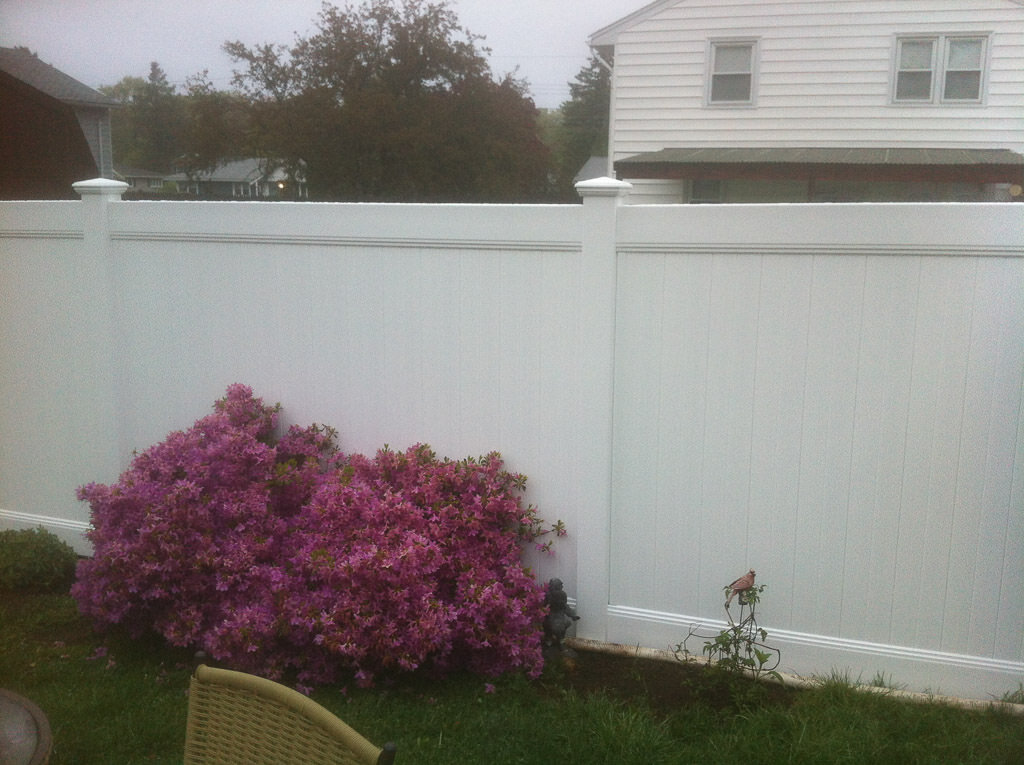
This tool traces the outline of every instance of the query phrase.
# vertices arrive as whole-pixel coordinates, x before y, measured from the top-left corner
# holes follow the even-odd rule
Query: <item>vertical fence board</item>
[[[703,445],[706,428],[709,312],[713,260],[710,256],[695,255],[687,258],[665,256],[663,282],[662,347],[660,401],[663,413],[659,420],[659,440],[652,448],[659,488],[659,534],[642,531],[648,539],[655,538],[664,553],[658,558],[656,610],[694,614],[699,611],[701,554],[701,527],[703,520]],[[630,301],[624,295],[619,310],[625,310]],[[627,363],[618,365],[623,374],[630,369]]]
[[[713,613],[722,599],[722,587],[755,563],[748,559],[748,510],[750,493],[751,423],[753,409],[754,381],[761,270],[760,257],[744,256],[717,256],[712,268],[709,313],[705,429],[702,460],[701,551],[699,579],[701,613]]]
[[[949,650],[966,650],[975,640],[977,620],[988,597],[979,586],[984,557],[998,553],[984,546],[985,499],[991,489],[989,465],[990,438],[1001,392],[998,387],[999,346],[996,340],[1000,336],[1003,318],[1000,307],[1002,289],[997,269],[986,268],[981,264],[975,300],[965,393],[964,416],[957,477],[957,494],[954,506],[952,541],[949,548],[949,564],[944,602],[943,647]],[[971,603],[975,591],[986,596],[977,603]]]
[[[940,650],[943,618],[942,609],[936,606],[944,601],[948,567],[948,551],[952,543],[952,512],[955,500],[957,465],[963,420],[964,393],[977,264],[973,259],[925,258],[922,265],[913,359],[913,390],[907,424],[903,500],[899,522],[896,570],[892,586],[892,641]]]
[[[751,484],[748,556],[763,581],[771,583],[765,602],[766,612],[774,623],[788,623],[793,606],[793,562],[799,552],[796,545],[802,458],[806,383],[808,372],[808,345],[813,258],[770,255],[764,257],[760,295],[751,454]]]
[[[889,640],[891,612],[882,605],[891,602],[901,502],[905,440],[917,302],[919,259],[877,257],[868,259],[859,351],[850,471],[851,481],[846,517],[841,634],[883,643]]]
[[[850,485],[850,469],[857,372],[857,357],[861,339],[865,259],[858,257],[814,257],[807,344],[807,377],[805,381],[797,528],[792,574],[793,600],[789,626],[803,631],[839,634],[843,593],[843,565]]]
[[[618,370],[630,370],[630,374],[617,373],[615,384],[615,439],[618,446],[614,465],[612,526],[616,541],[612,548],[611,567],[611,602],[642,603],[652,609],[656,603],[652,596],[663,572],[661,564],[662,540],[651,539],[650,529],[660,527],[658,457],[666,447],[652,423],[661,423],[670,415],[661,408],[660,388],[663,340],[662,327],[666,296],[663,289],[665,263],[663,256],[633,258],[619,266],[618,285],[619,312],[616,319],[616,366]]]
[[[1024,570],[1019,566],[1008,577],[1004,577],[1007,556],[1020,553],[1023,546],[1019,537],[1013,538],[1007,533],[1016,524],[1010,519],[1023,513],[1024,507],[1013,504],[1015,471],[1020,471],[1018,434],[1022,400],[1020,394],[1024,380],[1024,282],[1010,260],[985,263],[980,284],[983,306],[976,316],[976,326],[985,331],[986,352],[982,352],[991,383],[984,400],[979,401],[979,415],[985,419],[986,435],[981,440],[985,452],[977,455],[981,467],[980,512],[977,517],[977,555],[970,597],[970,615],[967,652],[992,656],[998,643],[1005,643],[1007,636],[998,632],[999,621],[1012,623],[1016,620],[1005,612],[1001,615],[1001,605],[1013,610],[1007,591],[1024,589]]]

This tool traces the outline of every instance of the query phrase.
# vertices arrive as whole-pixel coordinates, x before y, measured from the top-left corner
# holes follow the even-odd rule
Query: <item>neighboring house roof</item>
[[[615,169],[627,175],[635,173],[647,178],[682,178],[698,173],[701,177],[713,178],[717,170],[736,178],[738,166],[748,177],[764,177],[771,167],[772,176],[778,178],[801,178],[811,173],[820,178],[827,176],[847,179],[904,180],[911,171],[917,177],[925,171],[930,179],[954,182],[1024,182],[1024,156],[1005,149],[858,148],[672,148],[631,156],[615,162]]]
[[[613,48],[617,37],[623,31],[659,12],[664,8],[677,4],[681,0],[657,0],[645,6],[593,33],[588,40],[590,47],[605,50]]]
[[[44,93],[65,103],[80,106],[109,107],[118,105],[117,101],[84,84],[44,62],[24,48],[0,48],[0,69]]]
[[[102,174],[108,167],[110,155],[109,108],[105,105],[86,106],[63,100],[32,83],[59,80],[52,74],[57,71],[43,64],[25,51],[0,48],[0,199],[55,199],[76,198],[71,184]],[[50,87],[56,94],[67,89]]]
[[[162,179],[167,177],[167,173],[159,171],[126,167],[115,168],[115,174],[120,177],[125,178],[158,178]]]
[[[273,181],[286,179],[286,172],[281,167],[272,167],[269,174],[265,172],[267,161],[256,158],[246,158],[222,163],[212,170],[200,171],[191,175],[184,173],[178,173],[166,176],[167,181],[195,181],[225,183],[250,183],[261,179]]]
[[[603,51],[613,48],[619,35],[624,31],[654,16],[666,8],[683,4],[684,0],[655,0],[624,17],[608,25],[593,33],[588,39],[589,46]],[[1017,5],[1024,5],[1024,0],[1005,0],[1005,2]],[[922,7],[923,12],[930,10]]]

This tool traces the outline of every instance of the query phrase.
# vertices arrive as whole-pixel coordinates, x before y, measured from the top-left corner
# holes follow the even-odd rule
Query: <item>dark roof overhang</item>
[[[614,163],[615,170],[622,178],[671,179],[826,180],[866,181],[924,181],[948,183],[999,183],[1024,184],[1024,156],[1006,149],[839,148],[671,148],[625,158]]]
[[[96,176],[98,168],[73,108],[68,104],[46,94],[4,71],[0,70],[0,158],[0,199],[77,199],[71,183]]]

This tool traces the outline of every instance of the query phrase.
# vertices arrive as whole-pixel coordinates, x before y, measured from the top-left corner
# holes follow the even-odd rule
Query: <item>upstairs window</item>
[[[921,101],[930,102],[933,97],[933,76],[935,65],[935,40],[900,40],[898,44],[898,55],[895,97],[897,101]]]
[[[946,39],[944,81],[942,97],[944,101],[971,101],[976,102],[981,100],[984,65],[985,43],[984,38],[964,38],[950,38]]]
[[[711,43],[709,68],[708,103],[712,105],[737,105],[752,104],[754,100],[754,88],[756,53],[756,43],[752,41],[724,41]]]
[[[977,103],[982,100],[986,38],[974,36],[941,36],[930,38],[901,38],[897,42],[894,88],[894,101],[902,103]]]

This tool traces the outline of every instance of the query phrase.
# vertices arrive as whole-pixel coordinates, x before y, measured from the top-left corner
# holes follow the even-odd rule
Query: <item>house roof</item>
[[[167,177],[167,173],[159,171],[153,170],[130,167],[118,167],[114,169],[116,175],[122,178],[163,178]]]
[[[710,148],[671,148],[635,155],[615,162],[615,168],[623,177],[644,178],[682,178],[686,177],[717,178],[807,178],[857,180],[927,180],[945,182],[1024,183],[1024,156],[1006,149],[862,148]]]
[[[261,171],[260,160],[255,158],[244,159],[228,161],[220,164],[212,170],[201,171],[193,175],[191,179],[195,180],[215,182],[250,183],[259,179],[264,175]],[[173,181],[185,181],[190,179],[187,173],[177,173],[167,176],[167,179]]]
[[[682,4],[685,0],[655,0],[624,17],[594,32],[588,39],[588,43],[591,48],[604,49],[613,48],[620,34],[635,25],[652,17],[667,7]],[[1020,6],[1024,4],[1024,0],[1004,0],[1006,2]],[[927,8],[921,10],[927,13]]]
[[[677,4],[681,0],[656,0],[593,33],[588,40],[589,46],[595,48],[604,48],[613,47],[619,34],[623,31],[659,12],[664,8]]]
[[[191,178],[185,173],[178,173],[166,176],[168,181],[184,181],[191,180],[209,182],[238,183],[250,183],[260,180],[285,180],[287,176],[284,170],[273,163],[257,158],[246,158],[221,163],[211,171],[201,171],[195,174]]]
[[[118,102],[44,62],[24,48],[0,48],[0,69],[19,80],[44,93],[65,103],[80,106],[107,107],[117,106]]]

